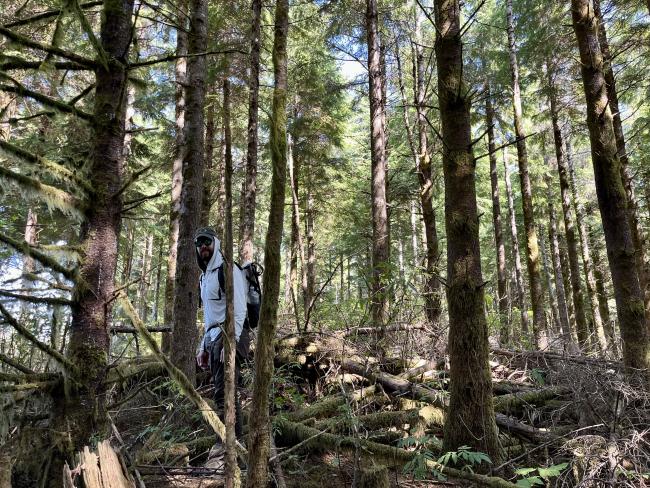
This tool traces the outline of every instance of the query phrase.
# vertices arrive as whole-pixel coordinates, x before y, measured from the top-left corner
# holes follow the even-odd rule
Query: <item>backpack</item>
[[[258,327],[261,305],[261,300],[262,296],[259,278],[262,274],[264,270],[262,266],[255,262],[247,263],[243,266],[235,261],[234,263],[243,275],[246,286],[247,321],[249,329],[254,329]],[[224,274],[223,263],[218,269],[218,276],[220,291],[225,293],[225,272]]]

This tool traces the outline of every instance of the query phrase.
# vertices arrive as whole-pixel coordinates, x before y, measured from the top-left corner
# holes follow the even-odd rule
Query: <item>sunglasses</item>
[[[203,236],[199,236],[201,237],[197,237],[194,241],[196,247],[199,248],[205,245],[205,246],[209,246],[211,245],[213,241],[211,237]]]

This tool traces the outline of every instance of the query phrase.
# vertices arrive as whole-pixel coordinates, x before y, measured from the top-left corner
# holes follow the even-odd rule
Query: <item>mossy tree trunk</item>
[[[383,91],[384,84],[380,58],[380,54],[377,4],[376,0],[366,0],[366,28],[368,52],[368,66],[370,117],[371,182],[372,234],[372,262],[371,295],[370,303],[372,322],[377,328],[384,328],[388,319],[387,277],[389,262],[389,237],[386,183],[386,145]]]
[[[184,0],[177,5],[176,54],[179,58],[175,61],[175,129],[171,181],[171,194],[168,245],[167,270],[165,281],[165,292],[164,323],[169,326],[173,321],[174,286],[176,274],[176,267],[181,189],[182,185],[182,165],[185,149],[184,127],[185,123],[185,94],[187,59],[185,56],[187,52],[187,0]],[[172,334],[163,334],[162,343],[162,350],[168,354],[171,350],[171,344]]]
[[[436,42],[436,53],[438,77],[438,92],[443,142],[443,164],[445,187],[445,217],[447,233],[447,298],[449,309],[450,402],[448,416],[444,431],[444,445],[446,450],[455,450],[464,444],[498,459],[497,432],[494,416],[490,367],[488,361],[488,340],[487,323],[484,310],[484,285],[481,268],[475,181],[475,163],[471,143],[470,100],[463,82],[462,42],[460,32],[460,0],[439,0],[435,2]]]
[[[426,114],[426,80],[424,50],[421,37],[420,17],[419,10],[416,16],[416,37],[414,45],[415,57],[414,84],[414,99],[417,116],[417,129],[418,133],[417,144],[417,172],[420,185],[420,199],[424,229],[426,252],[426,272],[424,280],[424,288],[425,310],[427,319],[431,325],[435,327],[439,326],[440,318],[442,312],[440,292],[440,282],[438,278],[440,254],[433,197],[434,188],[432,163],[427,134],[429,130]]]
[[[203,195],[204,143],[204,111],[206,87],[206,56],[192,56],[188,58],[187,69],[185,133],[185,151],[182,168],[182,187],[180,201],[178,249],[174,294],[173,323],[171,354],[172,361],[187,377],[193,383],[195,379],[195,349],[198,339],[198,331],[195,318],[198,306],[199,290],[199,270],[196,261],[193,237],[199,223]],[[207,0],[190,0],[190,28],[188,40],[188,54],[201,53],[206,52],[208,23],[207,10]]]
[[[608,257],[614,289],[623,345],[623,360],[626,367],[644,369],[650,368],[650,333],[645,320],[643,293],[639,281],[627,211],[625,190],[622,182],[611,108],[607,94],[603,58],[598,39],[598,24],[591,0],[571,0],[572,19],[580,53],[581,71],[587,105],[587,120],[598,201],[604,230]]]
[[[520,330],[513,334],[513,339],[520,339],[519,331],[525,335],[528,330],[528,321],[529,323],[525,298],[525,293],[522,269],[520,253],[520,248],[517,230],[513,194],[508,167],[507,151],[504,151],[504,177],[508,206],[509,224],[512,246],[512,252],[514,259],[515,281],[517,292],[517,303],[520,313]]]
[[[247,138],[246,176],[244,184],[244,194],[240,226],[240,262],[245,263],[254,260],[254,233],[256,196],[257,190],[256,182],[257,166],[259,87],[261,22],[262,0],[252,0],[252,16],[251,39],[249,92],[249,104]]]
[[[558,174],[567,248],[568,260],[570,271],[571,293],[573,300],[576,331],[572,334],[577,335],[579,343],[582,347],[586,347],[588,336],[588,329],[586,319],[584,302],[580,277],[580,267],[578,251],[578,242],[575,227],[575,220],[570,189],[570,180],[562,133],[560,126],[557,90],[555,80],[555,74],[549,62],[547,75],[549,88],[549,96]]]
[[[544,327],[544,307],[538,241],[535,223],[532,193],[532,187],[529,174],[526,135],[523,125],[523,116],[519,78],[519,70],[516,51],[512,4],[512,0],[507,0],[507,26],[511,76],[513,95],[513,101],[514,122],[518,160],[524,222],[526,237],[526,257],[529,280],[529,288],[533,317],[532,325],[534,342],[538,349],[542,350],[546,348],[548,344]],[[523,331],[525,335],[527,331]]]
[[[554,279],[558,306],[558,310],[561,327],[561,333],[564,338],[564,342],[567,343],[571,341],[571,327],[569,319],[569,314],[566,299],[566,292],[564,288],[564,280],[562,270],[560,255],[560,248],[557,233],[557,221],[554,202],[554,196],[552,192],[551,179],[547,173],[546,177],[547,191],[547,202],[549,222],[548,231],[549,242],[551,247],[550,251],[554,273]]]
[[[94,191],[92,197],[93,203],[85,213],[81,229],[81,256],[72,309],[72,316],[67,357],[72,364],[77,366],[75,381],[71,381],[67,392],[56,398],[55,419],[57,432],[68,432],[61,442],[53,443],[54,454],[49,476],[49,487],[60,484],[64,460],[72,461],[72,455],[90,442],[92,435],[106,435],[107,422],[104,378],[106,371],[110,341],[109,334],[110,316],[112,307],[122,208],[121,191],[123,172],[123,150],[126,100],[127,58],[131,41],[131,20],[134,0],[105,0],[102,13],[101,44],[108,57],[107,67],[97,67],[93,126],[94,132],[89,181]]]
[[[598,21],[599,28],[598,32],[600,45],[603,57],[604,67],[604,74],[613,121],[613,125],[620,164],[621,176],[626,193],[628,212],[628,217],[632,238],[636,251],[635,255],[641,288],[644,294],[644,301],[646,313],[646,320],[650,320],[650,270],[646,264],[645,246],[639,218],[639,210],[628,156],[619,103],[615,77],[612,65],[613,59],[608,40],[605,23],[600,6],[600,0],[594,0],[594,11]]]
[[[486,85],[486,120],[488,139],[488,146],[490,165],[491,193],[492,201],[492,217],[497,259],[497,296],[500,326],[499,340],[502,345],[509,343],[511,336],[510,326],[508,314],[508,300],[505,243],[504,240],[501,219],[501,211],[499,191],[497,160],[494,131],[495,117],[489,82]]]
[[[268,483],[268,465],[271,429],[269,413],[269,398],[273,367],[274,349],[273,344],[276,327],[280,287],[281,261],[281,246],[283,229],[287,155],[287,44],[289,20],[289,0],[278,0],[276,4],[274,35],[273,60],[275,83],[272,106],[272,114],[270,126],[270,144],[273,172],[271,186],[271,199],[268,228],[265,246],[263,296],[256,348],[255,375],[253,394],[252,411],[256,413],[251,418],[249,429],[249,452],[247,488],[265,488]]]
[[[604,332],[596,290],[596,285],[589,243],[586,228],[586,216],[582,206],[579,204],[572,159],[572,154],[569,141],[567,139],[567,163],[569,171],[569,177],[577,223],[578,233],[581,245],[583,269],[585,278],[587,297],[591,312],[592,321],[590,324],[590,331],[593,336],[591,343],[595,340],[598,347],[603,355],[607,350],[607,343]]]

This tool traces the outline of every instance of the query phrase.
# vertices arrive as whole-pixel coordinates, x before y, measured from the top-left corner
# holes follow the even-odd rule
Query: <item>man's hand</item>
[[[204,370],[207,370],[209,366],[208,364],[209,356],[207,351],[203,351],[196,356],[197,363],[200,368]]]

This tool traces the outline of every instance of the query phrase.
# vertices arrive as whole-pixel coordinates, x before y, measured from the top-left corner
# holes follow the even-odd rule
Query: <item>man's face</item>
[[[200,257],[205,264],[209,262],[213,254],[214,250],[214,239],[207,236],[200,236],[195,240],[195,244]]]

